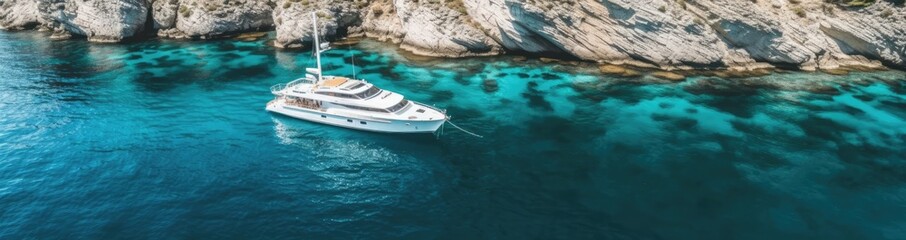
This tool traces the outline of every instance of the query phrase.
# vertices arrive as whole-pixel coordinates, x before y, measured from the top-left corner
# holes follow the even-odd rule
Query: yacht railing
[[[416,103],[418,105],[419,105],[435,110],[440,112],[446,114],[446,110],[444,109],[442,109],[432,106],[422,103],[414,101],[410,101]]]
[[[285,89],[294,87],[299,84],[308,83],[314,83],[314,81],[310,79],[306,78],[300,78],[287,83],[277,84],[272,86],[270,89],[271,92],[276,95],[281,95],[281,91]]]
[[[296,85],[305,83],[314,84],[315,81],[311,79],[305,78],[300,78],[298,79],[297,79],[288,83],[286,87],[291,87],[289,88],[296,86]]]
[[[283,83],[279,84],[277,84],[270,87],[270,91],[275,95],[281,95],[281,93],[280,92],[287,87],[287,84]]]

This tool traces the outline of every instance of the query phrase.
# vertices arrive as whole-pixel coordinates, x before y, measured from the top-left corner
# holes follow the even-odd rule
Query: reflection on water
[[[329,51],[324,60],[326,75],[352,75],[351,56],[356,55],[357,76],[413,99],[448,109],[457,124],[485,136],[478,139],[449,128],[444,136],[376,134],[332,127],[266,113],[263,106],[272,98],[268,87],[300,77],[313,61],[308,52],[276,51],[258,42],[213,41],[197,42],[155,40],[117,45],[89,44],[82,41],[46,41],[40,33],[0,33],[0,144],[0,194],[0,238],[237,238],[429,238],[660,239],[792,238],[903,239],[906,187],[906,75],[898,70],[844,75],[785,72],[759,77],[726,79],[712,76],[695,76],[675,84],[646,76],[632,78],[601,76],[592,64],[557,64],[528,59],[504,57],[467,59],[408,59],[385,44],[369,41]]]

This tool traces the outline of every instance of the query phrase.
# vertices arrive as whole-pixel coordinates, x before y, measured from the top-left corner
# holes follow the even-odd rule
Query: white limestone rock
[[[668,69],[719,68],[746,70],[775,66],[812,70],[842,68],[879,68],[882,64],[906,69],[906,6],[880,0],[867,7],[848,7],[820,0],[533,0],[164,0],[0,0],[0,28],[16,30],[41,25],[39,29],[54,29],[53,38],[66,38],[72,35],[84,35],[91,41],[114,42],[154,29],[159,36],[174,38],[209,38],[232,33],[276,28],[275,46],[283,48],[301,47],[311,39],[310,13],[316,10],[324,37],[363,36],[400,44],[401,48],[420,55],[451,57],[493,55],[508,51],[577,58],[592,61]]]
[[[798,24],[791,11],[780,9],[774,9],[763,0],[761,4],[750,1],[714,0],[712,1],[690,1],[688,5],[692,10],[728,43],[730,47],[744,49],[753,58],[758,61],[780,64],[794,65],[813,64],[816,60],[816,53],[810,49],[822,50],[816,43],[809,42],[808,33]],[[811,44],[815,46],[806,47]]]
[[[77,35],[86,36],[90,42],[118,42],[124,39],[135,36],[142,31],[147,17],[149,3],[144,0],[39,0],[38,5],[39,13],[45,24],[50,25],[60,34],[64,35],[63,31]]]
[[[498,55],[502,50],[498,43],[485,34],[478,28],[467,23],[471,19],[463,12],[458,12],[452,8],[458,7],[451,1],[433,3],[429,1],[395,0],[396,12],[402,24],[402,33],[401,48],[419,55],[447,57]]]
[[[353,33],[353,36],[361,35],[391,42],[400,43],[402,48],[420,55],[451,57],[494,55],[501,53],[501,49],[497,43],[483,33],[480,29],[466,23],[468,16],[458,12],[442,2],[431,3],[427,1],[418,2],[405,0],[368,2],[364,1],[312,2],[303,0],[299,2],[288,0],[276,7],[274,14],[277,36],[275,47],[301,47],[302,43],[310,41],[311,22],[309,12],[318,11],[322,35],[332,38],[339,32]]]
[[[373,1],[362,13],[362,23],[358,32],[361,32],[361,35],[387,42],[400,43],[405,35],[402,21],[397,14],[395,5],[394,5],[392,0],[379,0],[377,1]]]
[[[838,11],[833,15],[823,17],[820,28],[824,33],[838,43],[844,53],[864,56],[868,58],[880,60],[894,66],[906,68],[906,6],[896,6],[887,2],[879,2],[862,10]]]
[[[329,1],[311,1],[303,0],[299,1],[287,0],[282,0],[274,10],[273,17],[276,27],[276,38],[273,44],[279,48],[298,48],[303,46],[303,43],[311,42],[312,18],[310,13],[315,12],[318,19],[319,33],[322,37],[332,38],[337,36],[339,30],[344,32],[351,26],[360,24],[360,10],[355,2],[349,1],[327,2]]]
[[[904,67],[902,41],[905,21],[895,21],[903,18],[903,7],[880,1],[870,7],[860,10],[848,10],[822,0],[769,1],[693,0],[678,1],[658,0],[565,0],[556,2],[535,0],[463,0],[471,17],[493,38],[507,49],[534,53],[567,54],[587,60],[657,67],[668,69],[721,67],[743,69],[765,67],[761,62],[810,70],[851,66],[875,68],[880,63],[869,59],[880,59],[894,66]]]
[[[156,29],[168,29],[176,27],[177,12],[179,5],[179,0],[154,0],[152,4],[152,15],[153,27]]]
[[[211,38],[226,34],[247,31],[259,31],[273,26],[272,12],[275,5],[274,0],[179,0],[175,25],[178,32],[189,38]]]
[[[695,17],[673,1],[601,0],[573,0],[554,3],[546,1],[476,0],[464,0],[471,16],[493,37],[508,49],[539,53],[566,53],[582,59],[639,65],[654,65],[666,68],[681,66],[706,66],[722,64],[722,57],[728,55],[728,48],[708,26],[694,21]]]
[[[34,0],[0,0],[0,29],[7,30],[25,30],[37,26],[39,23],[38,3]]]
[[[881,67],[879,62],[856,56],[846,55],[840,45],[820,29],[822,19],[829,14],[833,14],[840,7],[820,0],[808,0],[792,3],[785,1],[763,2],[719,0],[699,1],[689,1],[689,10],[707,21],[726,41],[731,48],[739,48],[748,52],[755,60],[784,66],[797,67],[803,70],[831,69],[847,66],[861,66],[871,68]]]

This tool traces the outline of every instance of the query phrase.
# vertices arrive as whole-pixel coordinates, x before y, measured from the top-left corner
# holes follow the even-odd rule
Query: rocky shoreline
[[[270,29],[277,31],[274,46],[281,48],[300,48],[310,41],[310,12],[316,11],[323,31],[329,38],[364,37],[395,43],[403,49],[418,55],[444,57],[489,56],[515,52],[538,55],[559,56],[600,63],[604,72],[628,73],[612,66],[620,65],[676,71],[709,69],[731,72],[750,72],[773,68],[795,69],[807,71],[872,70],[886,67],[906,69],[906,8],[901,0],[856,1],[834,0],[477,0],[352,0],[330,1],[302,0],[0,0],[0,29],[52,31],[51,38],[60,40],[80,35],[94,42],[118,42],[149,34],[164,38],[185,39],[209,39],[226,35]],[[677,79],[675,75],[663,74],[666,79]]]

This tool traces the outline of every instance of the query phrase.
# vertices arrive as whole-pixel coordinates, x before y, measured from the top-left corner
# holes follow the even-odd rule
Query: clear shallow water
[[[187,42],[155,41],[118,45],[89,44],[82,41],[50,42],[38,33],[0,33],[0,239],[93,238],[271,238],[346,239],[356,238],[531,239],[767,239],[771,238],[906,239],[906,74],[897,71],[834,76],[822,74],[784,73],[749,79],[694,77],[682,83],[667,83],[648,78],[623,79],[596,75],[595,70],[504,58],[408,61],[384,45],[368,42],[331,51],[325,60],[329,74],[346,74],[352,71],[343,56],[355,51],[360,67],[359,76],[414,99],[448,108],[458,124],[487,136],[480,140],[448,128],[444,137],[371,134],[309,123],[265,113],[269,86],[300,76],[310,56],[303,52],[276,52],[261,42]],[[486,78],[498,78],[499,90],[488,93],[481,85]]]

